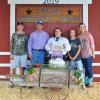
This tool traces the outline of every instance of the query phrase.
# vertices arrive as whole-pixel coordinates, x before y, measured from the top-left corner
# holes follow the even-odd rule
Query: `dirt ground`
[[[0,84],[0,100],[100,100],[100,84],[99,82],[97,83],[93,83],[93,87],[92,88],[88,88],[88,90],[86,91],[82,90],[82,88],[73,88],[67,89],[69,88],[59,89],[51,89],[45,88],[33,87],[32,89],[24,88],[23,88],[21,92],[21,88],[17,86],[13,88],[8,88],[8,86],[3,84]]]

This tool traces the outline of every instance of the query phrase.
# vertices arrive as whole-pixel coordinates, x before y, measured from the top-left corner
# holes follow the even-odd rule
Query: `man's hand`
[[[32,59],[32,55],[31,54],[28,56],[30,60]]]
[[[12,54],[10,57],[10,60],[14,60],[14,56]]]

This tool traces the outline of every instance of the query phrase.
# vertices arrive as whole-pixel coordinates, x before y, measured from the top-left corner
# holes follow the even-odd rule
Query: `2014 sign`
[[[42,3],[47,4],[59,4],[59,0],[44,0],[44,2]]]

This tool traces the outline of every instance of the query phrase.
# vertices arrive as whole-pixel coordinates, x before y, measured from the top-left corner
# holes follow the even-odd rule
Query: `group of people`
[[[27,35],[24,31],[24,23],[22,22],[18,22],[17,25],[17,31],[14,33],[13,34],[11,40],[11,74],[15,74],[16,72],[16,68],[19,67],[20,67],[20,75],[23,76],[24,74],[24,67],[28,66],[27,65],[27,57],[29,57],[31,61],[31,64],[44,64],[45,62],[45,56],[47,51],[51,58],[58,57],[62,59],[66,58],[67,60],[67,64],[71,67],[76,66],[80,69],[85,69],[85,77],[84,82],[85,86],[90,87],[92,86],[93,78],[93,68],[92,66],[93,58],[95,58],[95,52],[94,54],[95,49],[94,40],[92,35],[86,29],[86,27],[84,23],[80,23],[79,26],[79,33],[76,32],[76,29],[71,29],[69,34],[69,38],[63,37],[62,34],[62,30],[59,28],[55,28],[53,37],[49,37],[48,33],[43,30],[43,26],[44,24],[42,20],[40,20],[36,22],[36,29],[35,31],[31,33],[29,37]]]

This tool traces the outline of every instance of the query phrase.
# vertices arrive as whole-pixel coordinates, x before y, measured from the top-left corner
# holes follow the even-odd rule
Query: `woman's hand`
[[[72,60],[75,60],[76,58],[77,57],[73,57]]]
[[[49,47],[52,48],[52,43],[51,44],[50,42]]]
[[[66,48],[66,44],[64,42],[63,46],[64,50]]]
[[[69,56],[69,59],[72,60],[73,60],[73,57]]]
[[[95,53],[93,53],[93,59],[95,59]]]
[[[68,51],[68,53],[69,59],[72,60],[73,58],[69,53]]]

